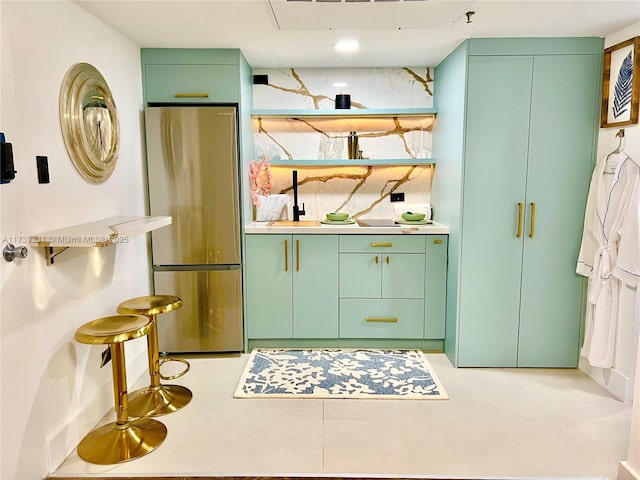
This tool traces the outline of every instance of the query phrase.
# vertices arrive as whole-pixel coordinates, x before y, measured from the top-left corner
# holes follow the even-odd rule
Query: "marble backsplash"
[[[257,110],[268,109],[334,109],[335,94],[349,94],[351,98],[351,109],[397,109],[433,107],[433,67],[405,67],[401,68],[321,68],[253,69],[254,75],[267,75],[269,84],[253,85],[253,108]]]
[[[325,218],[326,213],[339,211],[348,213],[355,218],[394,218],[394,210],[410,204],[429,205],[433,168],[429,166],[405,166],[383,167],[370,167],[310,168],[296,168],[298,175],[298,203],[301,208],[303,202],[306,213],[303,220],[321,220]],[[293,197],[292,168],[284,167],[272,167],[271,171],[273,179],[272,194],[285,194],[288,198],[287,216],[282,218],[292,218]],[[390,193],[405,193],[405,202],[390,202]]]
[[[405,193],[405,205],[428,205],[434,168],[428,165],[376,166],[297,167],[294,160],[334,159],[347,159],[347,144],[348,130],[339,125],[319,122],[264,119],[254,118],[254,136],[255,158],[285,161],[292,160],[292,166],[271,166],[272,184],[271,193],[287,195],[289,205],[285,210],[291,218],[293,201],[292,182],[292,170],[298,170],[298,202],[305,205],[306,214],[303,219],[324,219],[327,212],[344,211],[356,218],[392,218],[395,210],[402,209],[402,204],[390,202],[390,193]],[[335,94],[346,93],[351,94],[351,109],[393,109],[428,108],[433,106],[433,69],[424,67],[411,68],[292,69],[254,69],[254,75],[268,75],[268,85],[253,85],[254,110],[293,110],[334,109]],[[380,120],[373,126],[359,127],[359,144],[363,157],[374,159],[427,158],[431,156],[431,131],[434,119],[427,117],[398,117]],[[257,219],[261,212],[258,206]]]

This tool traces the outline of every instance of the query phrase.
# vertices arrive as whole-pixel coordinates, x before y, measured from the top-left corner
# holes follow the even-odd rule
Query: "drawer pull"
[[[285,239],[284,242],[284,250],[285,268],[285,272],[289,271],[288,270],[288,240]]]
[[[388,255],[386,258],[386,264],[388,265],[390,262],[390,258]]]
[[[384,243],[371,243],[371,247],[392,247],[393,245],[394,244],[390,242],[386,242]]]
[[[523,212],[523,203],[519,202],[518,203],[518,222],[517,229],[516,238],[520,238],[522,235]]]
[[[177,93],[173,95],[176,98],[208,98],[210,94],[206,93]]]
[[[441,244],[442,242],[442,240],[440,239],[435,239],[433,243],[436,244]]]
[[[393,323],[397,323],[399,318],[395,317],[370,317],[368,316],[364,319],[368,322],[372,322]]]
[[[534,203],[530,203],[531,209],[530,230],[529,238],[534,238],[535,222],[536,208],[536,204]]]
[[[375,263],[378,264],[379,262],[379,257],[377,256],[375,256]]]

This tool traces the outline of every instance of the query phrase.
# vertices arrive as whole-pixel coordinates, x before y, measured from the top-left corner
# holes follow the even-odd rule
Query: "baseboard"
[[[624,402],[633,402],[634,379],[630,378],[614,368],[607,369],[591,366],[586,358],[581,356],[579,360],[579,369],[590,377],[599,384],[605,388],[620,400]]]
[[[72,418],[56,432],[52,433],[45,441],[45,451],[47,463],[50,472],[54,472],[74,450],[82,438],[97,425],[108,412],[114,409],[113,398],[113,382],[109,382],[100,389],[99,393]],[[146,349],[142,349],[133,360],[127,362],[127,378],[129,382],[129,388],[131,388],[130,380],[139,379],[145,371],[148,363]]]
[[[628,462],[622,460],[619,464],[617,480],[640,480],[640,472],[636,471],[628,465]]]

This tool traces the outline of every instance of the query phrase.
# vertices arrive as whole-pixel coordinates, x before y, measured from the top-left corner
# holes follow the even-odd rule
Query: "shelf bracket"
[[[70,247],[44,247],[45,253],[45,257],[47,266],[50,266],[54,264],[54,261],[55,257],[61,253],[69,248]]]

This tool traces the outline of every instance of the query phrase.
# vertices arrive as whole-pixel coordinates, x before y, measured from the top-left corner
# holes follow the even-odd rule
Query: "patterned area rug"
[[[434,374],[424,354],[417,350],[325,349],[253,349],[233,397],[240,398],[264,398],[268,397],[311,398],[403,399],[448,399],[446,392]]]

